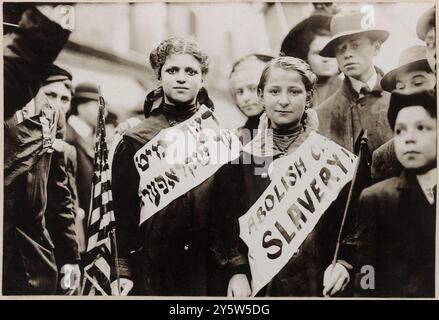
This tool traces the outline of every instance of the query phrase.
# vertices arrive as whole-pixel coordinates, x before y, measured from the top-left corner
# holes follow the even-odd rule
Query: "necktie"
[[[367,85],[363,85],[360,90],[360,94],[364,96],[365,96],[371,92],[371,91]]]

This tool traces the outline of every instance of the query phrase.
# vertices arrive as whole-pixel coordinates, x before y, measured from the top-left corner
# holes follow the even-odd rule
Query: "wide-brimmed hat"
[[[425,38],[427,33],[432,26],[435,26],[435,7],[432,7],[421,16],[418,21],[416,27],[416,32],[419,39],[425,41]]]
[[[403,51],[400,57],[399,61],[398,66],[394,69],[385,74],[381,81],[381,87],[386,91],[391,92],[395,89],[396,81],[396,75],[400,72],[406,70],[420,70],[431,71],[430,67],[426,58],[426,46],[412,46]]]
[[[10,32],[14,32],[20,28],[19,23],[23,14],[26,10],[34,5],[31,3],[5,3],[3,7],[3,35]]]
[[[75,92],[73,98],[73,100],[93,100],[98,101],[100,96],[98,86],[92,83],[79,83],[75,88]]]
[[[396,119],[399,112],[404,108],[414,106],[421,106],[425,108],[429,113],[437,117],[437,105],[435,92],[432,90],[425,90],[412,94],[392,93],[391,95],[387,117],[391,128],[394,130]]]
[[[369,38],[379,40],[383,42],[388,38],[389,32],[385,30],[372,28],[374,27],[370,25],[365,26],[363,21],[367,21],[367,17],[365,13],[357,12],[349,12],[347,13],[340,13],[333,16],[331,20],[330,30],[331,34],[331,39],[322,50],[320,53],[321,56],[328,57],[335,57],[334,48],[335,44],[342,38],[353,35],[362,34],[366,34]]]
[[[321,30],[327,30],[328,33],[330,29],[331,20],[331,16],[327,15],[316,14],[311,16],[300,22],[290,30],[290,31],[284,39],[281,46],[281,53],[286,55],[300,58],[306,60],[307,53],[303,52],[303,46],[305,45],[309,48],[309,44],[304,44],[303,42],[306,31],[310,30],[314,31]]]

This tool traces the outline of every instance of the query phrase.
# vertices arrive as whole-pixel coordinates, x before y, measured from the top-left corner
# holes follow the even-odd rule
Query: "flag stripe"
[[[86,255],[85,254],[84,282],[83,293],[87,295],[111,295],[111,284],[115,279],[116,270],[115,261],[112,251],[114,247],[112,235],[115,227],[110,176],[108,161],[108,150],[105,139],[105,124],[104,120],[105,104],[102,95],[99,100],[99,113],[96,134],[96,138],[94,162],[94,172],[92,182],[92,193],[93,198],[91,202],[89,223],[88,228],[88,239]]]

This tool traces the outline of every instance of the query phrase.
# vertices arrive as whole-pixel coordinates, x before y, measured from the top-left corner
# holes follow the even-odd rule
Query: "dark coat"
[[[242,145],[246,145],[248,143],[254,138],[257,133],[257,131],[259,124],[259,119],[261,115],[261,114],[247,118],[247,120],[243,126],[236,129],[236,134],[239,138]]]
[[[49,172],[48,196],[46,212],[47,220],[47,227],[55,245],[55,256],[59,270],[65,264],[76,264],[79,260],[79,249],[78,228],[77,224],[72,222],[70,212],[66,215],[62,209],[67,206],[73,208],[72,210],[76,219],[77,206],[77,191],[75,183],[76,154],[75,149],[71,146],[65,152],[54,152],[52,156],[52,163],[57,163],[60,165],[52,165]],[[60,167],[65,168],[65,178],[62,182],[58,179]],[[65,202],[68,199],[67,190],[70,196],[69,203]]]
[[[4,110],[5,120],[4,134],[5,140],[5,167],[3,241],[3,294],[11,295],[36,294],[54,294],[57,282],[57,271],[54,253],[54,243],[46,226],[46,220],[53,218],[56,222],[60,238],[70,243],[64,254],[65,261],[76,262],[78,258],[77,248],[72,243],[74,239],[74,218],[73,203],[66,185],[66,173],[63,163],[52,157],[48,145],[43,145],[43,136],[38,109],[35,116],[18,122],[15,113],[28,102],[39,89],[45,72],[59,53],[66,41],[69,33],[56,24],[50,21],[34,8],[27,8],[20,21],[20,31],[8,35],[5,42],[4,63],[5,106]],[[63,138],[65,122],[57,109],[50,123],[50,138]],[[57,202],[52,217],[45,216],[49,187],[55,196]]]
[[[259,291],[258,296],[322,296],[323,286],[323,274],[325,269],[330,263],[334,252],[349,184],[342,191],[338,199],[329,207],[316,226],[282,270],[272,279],[271,283]],[[245,214],[264,192],[271,182],[268,174],[255,175],[255,168],[263,169],[267,173],[268,165],[264,167],[262,163],[269,163],[270,159],[242,153],[240,165],[232,164],[224,167],[223,179],[218,182],[222,185],[216,191],[219,197],[217,208],[221,213],[214,215],[222,219],[222,230],[223,244],[221,248],[228,260],[229,277],[238,273],[246,273],[250,277],[246,246],[239,236],[239,225],[238,220],[241,215]]]
[[[342,78],[341,80],[338,74],[331,77],[325,82],[317,82],[315,85],[315,89],[313,99],[313,107],[316,107],[323,103],[324,101],[332,95],[343,86],[343,82]]]
[[[3,38],[4,57],[4,119],[7,119],[29,102],[39,90],[42,82],[47,76],[48,69],[52,64],[67,41],[70,32],[44,16],[34,7],[25,6],[26,10],[23,13],[19,23],[20,29],[8,34]],[[14,3],[5,4],[5,12],[7,7],[18,6]]]
[[[387,112],[389,104],[390,94],[383,91],[379,84],[383,73],[377,69],[378,77],[376,86],[371,92],[360,98],[358,94],[352,87],[351,82],[347,76],[344,80],[342,87],[338,90],[315,109],[318,114],[319,120],[319,132],[349,150],[354,152],[355,144],[362,130],[368,129],[368,145],[370,152],[372,152],[393,137],[393,133],[388,123],[387,116]]]
[[[399,177],[395,177],[378,183],[364,190],[361,195],[359,210],[355,231],[348,242],[352,247],[343,251],[344,259],[354,266],[351,279],[355,279],[356,294],[362,296],[387,297],[435,297],[435,243],[436,205],[428,202],[415,176],[403,171]],[[375,290],[364,290],[361,285],[361,280],[365,273],[361,274],[361,267],[366,265],[373,266],[375,278]]]
[[[89,212],[93,172],[93,163],[94,153],[93,146],[89,145],[67,122],[66,129],[66,142],[72,145],[76,148],[76,159],[77,163],[76,178],[76,182],[78,194],[79,207],[84,210],[86,216],[85,223],[86,225]]]
[[[217,270],[221,263],[216,263],[214,251],[211,247],[211,221],[210,211],[215,205],[212,199],[213,193],[213,182],[215,175],[209,178],[201,184],[172,202],[147,220],[139,228],[140,207],[140,199],[138,195],[139,177],[133,159],[135,153],[163,129],[170,128],[170,124],[159,108],[152,111],[151,115],[140,124],[132,129],[126,132],[116,149],[112,166],[112,182],[119,261],[120,276],[133,279],[135,285],[132,294],[143,295],[178,296],[189,296],[226,295],[226,289],[219,290],[214,283],[218,274]]]
[[[38,153],[28,170],[18,175],[5,186],[4,245],[5,251],[4,262],[5,292],[28,294],[52,294],[52,285],[56,285],[57,274],[54,252],[55,245],[59,253],[59,264],[78,263],[79,257],[76,236],[74,203],[67,185],[67,175],[65,169],[64,155],[50,153],[48,148],[42,145],[43,140],[41,127],[38,122],[40,116],[36,116],[12,127],[7,120],[5,128],[5,158],[18,157],[16,162],[20,162],[20,155],[24,154],[29,145],[36,146]],[[64,127],[62,118],[57,112],[52,129],[52,139],[63,137]]]
[[[403,168],[397,158],[394,147],[394,139],[392,139],[387,142],[375,150],[372,155],[371,174],[373,182],[378,182],[394,177],[398,176],[402,173]]]

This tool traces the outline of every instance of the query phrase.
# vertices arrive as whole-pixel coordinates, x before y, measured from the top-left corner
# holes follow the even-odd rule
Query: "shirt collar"
[[[374,67],[373,69],[373,73],[372,75],[366,83],[364,83],[360,81],[349,76],[347,77],[350,79],[352,86],[352,87],[356,92],[360,94],[360,91],[362,87],[366,84],[371,92],[371,90],[373,90],[376,84],[378,79],[378,75]]]
[[[93,130],[90,126],[77,116],[73,115],[72,114],[67,121],[68,123],[81,137],[86,139],[91,137],[93,134]]]

